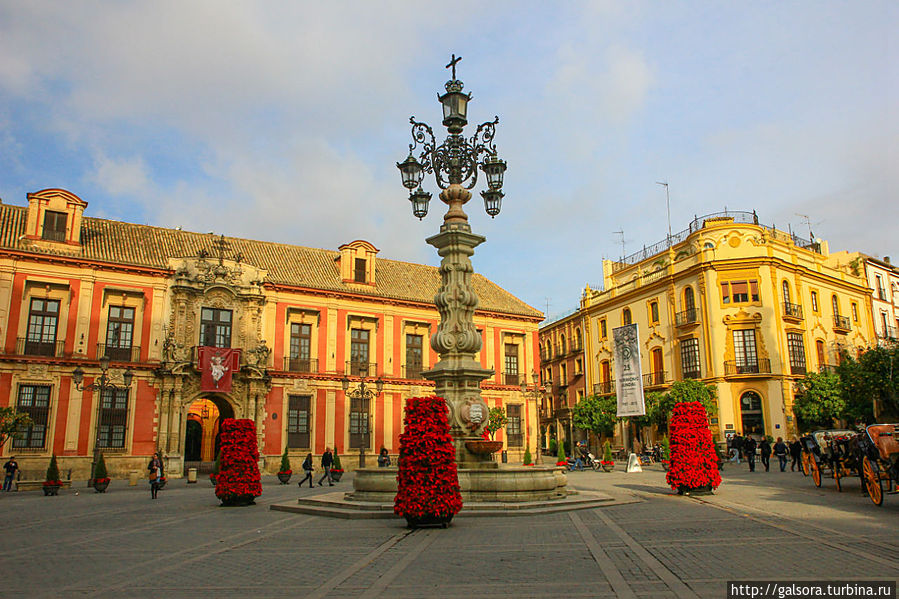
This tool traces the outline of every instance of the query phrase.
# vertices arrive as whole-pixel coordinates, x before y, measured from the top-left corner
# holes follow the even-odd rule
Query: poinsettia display
[[[254,420],[226,418],[221,423],[221,469],[216,478],[215,494],[226,505],[244,505],[252,503],[254,498],[262,494],[258,464],[259,457]]]
[[[670,436],[670,467],[665,478],[672,488],[681,492],[699,489],[704,487],[717,488],[722,482],[717,466],[717,456],[713,442],[706,410],[700,402],[683,402],[675,404],[669,426]]]
[[[446,404],[443,398],[432,396],[411,398],[406,404],[404,422],[404,432],[399,436],[400,446],[398,470],[398,491],[395,499],[394,512],[406,518],[411,526],[429,523],[446,523],[463,508],[455,460],[455,449],[450,435]]]

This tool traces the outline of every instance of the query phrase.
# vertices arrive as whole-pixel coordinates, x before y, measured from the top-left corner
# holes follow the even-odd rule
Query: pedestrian
[[[761,459],[761,461],[765,468],[765,471],[768,472],[770,464],[770,457],[772,452],[772,448],[766,436],[760,440],[758,447]]]
[[[151,492],[151,499],[156,499],[159,489],[161,481],[164,475],[164,470],[162,461],[160,458],[158,453],[154,453],[153,456],[148,465],[149,476]]]
[[[791,465],[791,471],[795,471],[798,466],[801,472],[800,460],[802,451],[802,447],[800,442],[794,435],[789,445],[789,452],[792,460]]]
[[[784,442],[782,437],[778,437],[774,446],[773,450],[779,461],[780,471],[785,473],[785,469],[787,461],[787,447]]]
[[[379,453],[378,460],[378,466],[383,468],[385,467],[389,467],[391,463],[388,450],[384,447],[382,447]]]
[[[7,492],[12,491],[12,483],[19,468],[17,461],[15,460],[15,456],[10,456],[9,460],[4,464],[5,476],[2,489]]]
[[[329,447],[326,447],[325,451],[322,455],[321,460],[321,465],[324,471],[324,473],[318,483],[319,486],[323,486],[321,482],[327,478],[329,486],[333,486],[331,475],[331,469],[333,465],[333,456]]]
[[[743,451],[744,439],[738,431],[734,436],[733,440],[732,445],[737,451],[737,457],[736,462],[739,466],[740,461],[743,456]]]
[[[749,472],[755,472],[755,457],[757,445],[756,441],[748,434],[743,440],[742,447],[743,455],[749,465]]]
[[[305,477],[298,484],[299,487],[302,487],[303,483],[307,480],[309,481],[309,487],[313,489],[313,458],[311,453],[308,453],[301,467],[305,472]]]

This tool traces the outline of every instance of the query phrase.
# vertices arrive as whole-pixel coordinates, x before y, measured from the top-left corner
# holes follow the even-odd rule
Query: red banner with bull
[[[198,352],[199,362],[201,373],[201,391],[230,393],[232,385],[232,376],[239,368],[240,349],[200,346]]]

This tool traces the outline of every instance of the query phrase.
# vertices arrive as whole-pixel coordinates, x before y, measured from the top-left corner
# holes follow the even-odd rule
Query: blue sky
[[[434,250],[422,241],[437,231],[443,211],[437,200],[424,222],[413,218],[395,164],[407,154],[410,114],[438,128],[442,116],[436,99],[450,73],[443,68],[452,52],[463,57],[457,74],[474,96],[468,112],[472,125],[500,116],[495,144],[508,164],[502,214],[490,220],[477,200],[467,205],[474,230],[489,238],[474,254],[475,270],[552,316],[576,306],[584,284],[601,285],[601,259],[622,254],[617,230],[623,230],[627,254],[664,238],[668,228],[662,179],[670,183],[672,230],[679,231],[694,216],[725,209],[757,210],[761,221],[808,235],[801,214],[809,215],[815,235],[828,240],[833,251],[844,249],[896,257],[899,76],[899,6],[894,2],[327,2],[53,2],[0,0],[0,199],[23,206],[26,193],[49,187],[67,188],[89,203],[87,215],[333,249],[356,238],[370,240],[386,258],[438,264]]]

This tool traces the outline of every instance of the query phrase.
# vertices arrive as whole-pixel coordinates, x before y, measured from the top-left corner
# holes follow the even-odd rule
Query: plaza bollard
[[[197,483],[197,468],[193,467],[195,468],[188,468],[188,477],[187,483],[190,484]]]
[[[139,471],[133,471],[133,470],[129,472],[129,486],[136,486],[138,485],[139,475],[140,475]]]

